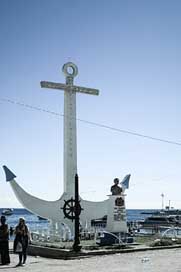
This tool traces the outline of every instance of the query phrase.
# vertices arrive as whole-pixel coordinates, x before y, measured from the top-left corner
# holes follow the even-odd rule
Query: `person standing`
[[[30,234],[27,226],[25,223],[25,219],[21,217],[20,219],[19,217],[19,222],[15,229],[14,249],[14,252],[19,254],[19,262],[17,265],[17,266],[21,266],[26,263],[27,255],[27,250],[30,238]]]
[[[115,185],[111,186],[111,191],[112,195],[120,195],[121,194],[123,190],[122,189],[118,184],[119,184],[119,180],[120,179],[116,178],[114,180],[114,184]]]
[[[5,265],[10,264],[9,247],[9,234],[8,225],[6,223],[6,218],[3,214],[0,219],[0,249],[1,261],[1,265]]]

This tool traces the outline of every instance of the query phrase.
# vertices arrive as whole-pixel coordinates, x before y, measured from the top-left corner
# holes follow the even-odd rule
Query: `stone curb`
[[[122,253],[127,253],[156,250],[170,249],[181,248],[181,245],[167,246],[147,247],[149,246],[132,248],[120,249],[115,249],[85,250],[81,250],[81,251],[77,253],[73,251],[64,249],[53,248],[40,246],[34,245],[29,245],[28,252],[29,255],[57,259],[65,259],[63,260],[72,259],[77,259],[101,255],[106,255]]]

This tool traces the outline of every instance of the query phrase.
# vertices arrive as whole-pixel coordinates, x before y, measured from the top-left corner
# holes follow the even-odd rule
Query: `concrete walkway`
[[[17,271],[46,272],[58,272],[62,271],[69,272],[73,272],[77,271],[82,272],[92,272],[96,271],[103,272],[154,272],[181,272],[181,247],[176,249],[155,250],[153,251],[137,252],[121,254],[98,256],[87,258],[71,260],[65,260],[49,259],[40,257],[36,257],[28,256],[27,263],[24,267],[15,267],[18,261],[18,256],[14,254],[10,254],[11,260],[11,264],[7,266],[0,266],[0,271],[4,272]]]

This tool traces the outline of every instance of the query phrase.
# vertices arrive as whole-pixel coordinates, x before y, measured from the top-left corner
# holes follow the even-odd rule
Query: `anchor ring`
[[[69,77],[76,77],[78,73],[78,68],[74,63],[70,62],[69,62],[65,64],[64,64],[62,68],[62,70],[66,77],[68,76]]]

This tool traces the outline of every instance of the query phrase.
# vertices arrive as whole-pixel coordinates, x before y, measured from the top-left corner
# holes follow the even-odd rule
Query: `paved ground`
[[[103,272],[164,272],[181,272],[181,249],[170,249],[166,250],[160,250],[140,252],[129,253],[112,255],[107,255],[81,259],[71,260],[61,260],[49,259],[38,257],[34,257],[28,256],[27,262],[26,266],[15,268],[18,259],[18,255],[11,254],[11,264],[8,266],[0,266],[0,272],[10,272],[11,270],[16,271],[46,272],[58,272],[62,271],[69,272],[73,272],[77,271],[82,272],[92,272],[96,271]]]

